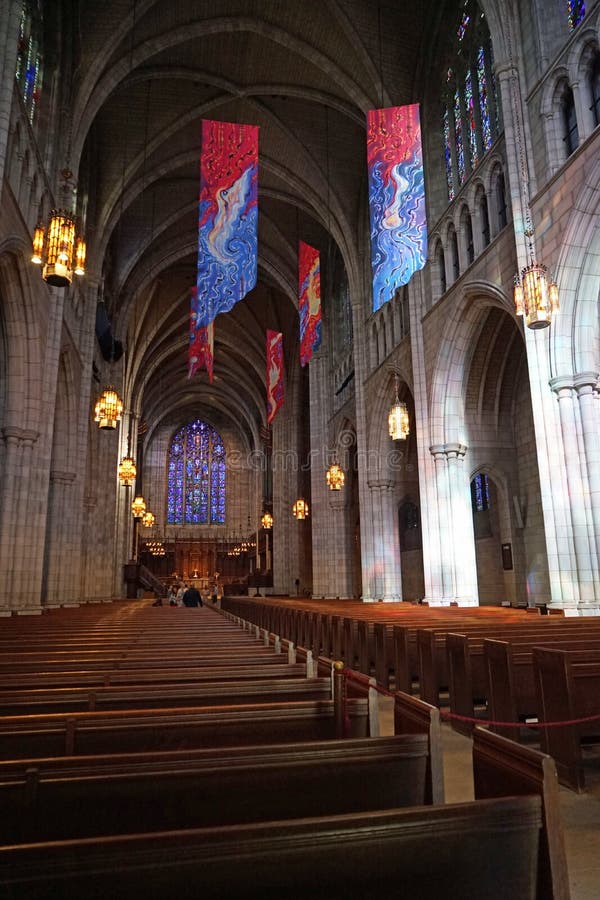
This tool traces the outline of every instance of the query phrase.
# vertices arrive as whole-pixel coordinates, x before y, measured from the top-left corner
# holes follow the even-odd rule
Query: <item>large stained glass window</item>
[[[205,422],[197,420],[183,427],[173,436],[168,454],[167,520],[167,524],[192,525],[225,524],[226,460],[223,442],[217,431]]]
[[[489,107],[487,87],[487,81],[485,59],[484,48],[480,46],[477,56],[477,80],[482,131],[482,139],[484,151],[490,149],[492,142],[492,130]]]
[[[453,107],[454,111],[455,141],[459,181],[461,185],[464,183],[466,174],[464,152],[462,126],[462,119],[460,105],[460,95],[457,89],[454,95],[454,103]]]
[[[585,16],[585,4],[584,0],[568,0],[567,4],[568,10],[568,16],[569,26],[572,30],[582,21]]]
[[[469,153],[471,168],[475,168],[478,162],[477,133],[474,108],[473,88],[471,71],[468,70],[465,77],[465,99],[467,122],[467,126]]]
[[[450,139],[450,135],[449,114],[447,108],[444,112],[443,121],[444,140],[445,150],[445,161],[448,196],[450,200],[454,199],[455,194],[452,164],[452,155]]]
[[[442,123],[445,171],[449,201],[453,200],[468,177],[475,169],[498,135],[500,127],[500,116],[493,71],[492,49],[488,27],[484,16],[475,0],[463,0],[453,46],[450,51],[451,65],[445,70],[446,82],[443,92]]]
[[[42,26],[41,3],[30,0],[24,4],[20,22],[17,53],[16,77],[21,90],[21,94],[31,122],[33,123],[40,96],[42,84],[42,51],[41,46]]]

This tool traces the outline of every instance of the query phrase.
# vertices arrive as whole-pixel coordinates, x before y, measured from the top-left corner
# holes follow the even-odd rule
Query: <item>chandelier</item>
[[[166,554],[166,550],[163,541],[159,540],[149,541],[145,543],[145,548],[150,552],[152,556],[157,556],[164,557]]]
[[[142,514],[142,525],[147,528],[152,528],[155,522],[155,515],[150,511],[148,510]]]
[[[123,410],[123,404],[114,388],[108,386],[95,404],[95,416],[94,421],[98,424],[100,429],[115,429],[122,416]]]
[[[273,517],[271,513],[267,511],[265,511],[261,519],[261,524],[264,529],[268,530],[272,528],[273,524]]]
[[[326,473],[326,479],[329,490],[334,491],[339,491],[343,488],[345,481],[345,475],[343,470],[337,462],[334,462],[329,468]]]
[[[388,427],[390,437],[394,440],[406,440],[410,432],[410,425],[408,409],[406,403],[399,400],[399,378],[395,374],[395,400],[390,410],[388,417]]]
[[[298,498],[293,505],[292,512],[293,516],[298,520],[303,520],[309,517],[309,507],[307,502],[302,498]]]
[[[514,285],[514,300],[516,315],[525,317],[525,324],[532,329],[538,329],[547,327],[551,324],[552,316],[559,308],[559,300],[558,287],[554,279],[548,280],[547,267],[539,263],[535,262],[532,242],[533,230],[529,228],[524,231],[529,243],[530,264],[522,269],[521,276],[515,274]]]
[[[133,484],[135,480],[137,472],[137,469],[133,458],[128,455],[123,457],[118,467],[118,476],[123,486],[129,486]]]
[[[65,287],[71,284],[74,274],[81,276],[85,274],[86,245],[82,237],[76,235],[76,224],[72,213],[63,208],[52,210],[46,225],[39,221],[33,234],[31,263],[43,266],[42,277],[49,284],[56,287]],[[66,168],[62,173],[63,182],[62,189],[63,194],[68,196],[72,173]]]
[[[141,519],[146,511],[146,505],[145,501],[141,495],[137,495],[132,503],[131,508],[132,513],[135,519]]]

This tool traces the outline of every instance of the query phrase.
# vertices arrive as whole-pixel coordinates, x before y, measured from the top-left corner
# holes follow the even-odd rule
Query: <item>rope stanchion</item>
[[[377,683],[372,683],[369,677],[346,667],[343,669],[343,673],[348,679],[356,681],[372,689],[385,696],[394,697],[394,692],[388,690]]]

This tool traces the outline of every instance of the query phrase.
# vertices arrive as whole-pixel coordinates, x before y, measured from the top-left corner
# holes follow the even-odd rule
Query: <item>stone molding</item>
[[[74,482],[76,478],[76,473],[57,470],[50,470],[50,482],[55,483],[70,484]]]
[[[39,437],[41,433],[34,430],[21,428],[14,426],[4,426],[2,429],[2,437],[6,443],[14,443],[20,446],[27,446],[32,447]]]
[[[432,445],[429,449],[434,458],[445,457],[448,459],[455,458],[464,458],[468,449],[468,446],[461,443],[449,443],[447,444]]]

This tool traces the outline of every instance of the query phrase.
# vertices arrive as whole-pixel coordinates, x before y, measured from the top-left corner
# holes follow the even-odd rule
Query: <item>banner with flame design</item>
[[[299,245],[299,305],[300,327],[300,359],[302,367],[308,364],[314,352],[319,349],[321,342],[321,301],[320,278],[320,256],[319,251],[300,240]]]
[[[283,344],[283,333],[267,330],[266,335],[266,373],[267,395],[267,423],[271,424],[284,401],[284,367]]]
[[[415,272],[424,267],[427,255],[427,231],[419,104],[372,110],[367,112],[367,153],[371,231],[371,253],[373,280],[373,310],[377,311],[384,303],[391,299],[398,288],[407,283]]]
[[[218,314],[228,311],[255,287],[257,278],[257,249],[258,127],[203,119],[199,209],[199,236],[197,278],[197,328],[208,327]]]
[[[214,343],[214,321],[207,326],[197,328],[197,289],[193,287],[192,292],[188,360],[188,377],[191,377],[204,368],[208,373],[210,383],[213,383]]]

